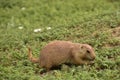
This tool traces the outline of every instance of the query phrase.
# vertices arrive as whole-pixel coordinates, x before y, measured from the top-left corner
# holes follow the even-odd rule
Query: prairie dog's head
[[[81,44],[81,45],[80,49],[81,47],[80,52],[82,56],[83,61],[84,60],[88,60],[93,61],[94,60],[96,56],[94,50],[90,45],[86,44]]]
[[[96,55],[95,54],[94,50],[90,45],[86,44],[76,44],[76,45],[73,49],[72,53],[76,56],[83,60],[93,61],[94,60]]]

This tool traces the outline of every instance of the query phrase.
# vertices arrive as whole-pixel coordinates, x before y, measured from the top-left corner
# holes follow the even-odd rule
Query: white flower
[[[22,6],[21,10],[25,10],[27,8],[23,7]]]
[[[23,29],[23,27],[21,26],[19,27],[17,28],[19,29]]]
[[[52,27],[47,27],[47,30],[50,30],[51,28]]]
[[[34,29],[34,32],[41,32],[43,30],[39,28],[40,29]]]
[[[34,32],[38,32],[37,28],[36,30],[35,28]]]
[[[38,29],[38,31],[41,31],[41,29]]]

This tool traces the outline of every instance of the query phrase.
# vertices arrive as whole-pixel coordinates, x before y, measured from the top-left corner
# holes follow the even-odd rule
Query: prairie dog
[[[29,49],[28,56],[31,62],[35,63],[39,63],[40,67],[48,69],[46,70],[49,71],[51,67],[59,65],[65,63],[78,64],[76,65],[85,64],[91,64],[93,60],[94,60],[96,55],[95,54],[93,49],[90,45],[86,44],[73,43],[69,41],[54,41],[49,43],[43,48],[41,49],[43,50],[41,50],[39,58],[36,58],[32,57],[32,53],[30,47]]]

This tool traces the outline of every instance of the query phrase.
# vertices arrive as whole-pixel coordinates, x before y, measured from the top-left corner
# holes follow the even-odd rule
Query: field
[[[120,0],[0,0],[0,80],[120,80]],[[39,57],[39,53],[43,46],[44,46],[49,42],[54,40],[63,40],[70,41],[78,43],[86,43],[92,45],[95,50],[96,55],[95,64],[91,65],[82,65],[78,66],[72,65],[71,66],[63,64],[61,68],[62,69],[57,69],[53,70],[49,73],[42,75],[40,73],[43,69],[38,67],[38,65],[32,63],[28,60],[27,53],[28,52],[27,47],[30,46],[32,50],[35,57]]]

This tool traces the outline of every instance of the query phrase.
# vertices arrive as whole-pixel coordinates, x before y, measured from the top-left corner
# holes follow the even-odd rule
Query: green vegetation
[[[120,78],[120,0],[0,0],[0,80],[119,80]],[[93,46],[95,50],[95,52],[97,56],[95,62],[95,64],[90,66],[91,65],[76,66],[74,65],[66,67],[64,66],[59,70],[54,70],[41,76],[40,73],[42,69],[37,67],[37,64],[34,64],[29,61],[27,57],[27,46],[30,46],[32,48],[34,57],[35,55],[37,58],[42,47],[46,45],[49,42],[54,40],[68,40],[74,42],[83,43],[87,43]],[[41,31],[37,32],[34,32],[35,29],[39,29],[40,27]],[[47,29],[49,26],[51,29]]]

